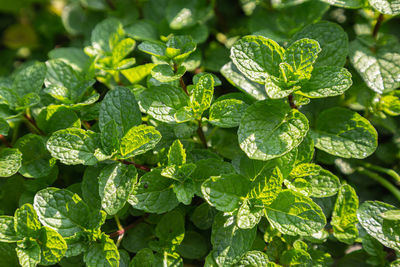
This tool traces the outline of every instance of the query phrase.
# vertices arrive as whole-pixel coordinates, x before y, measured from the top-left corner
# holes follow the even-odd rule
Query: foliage
[[[400,135],[400,58],[399,29],[400,1],[322,0],[136,0],[21,0],[0,2],[2,41],[0,75],[0,265],[32,267],[39,265],[78,266],[131,266],[400,266],[400,261]]]

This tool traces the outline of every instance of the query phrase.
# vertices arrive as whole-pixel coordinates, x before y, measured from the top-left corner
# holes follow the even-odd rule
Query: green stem
[[[400,176],[397,172],[392,169],[390,169],[379,166],[366,162],[364,162],[360,161],[359,164],[368,169],[373,170],[378,172],[383,173],[391,177],[399,184],[400,184]]]
[[[39,135],[43,135],[43,133],[36,125],[34,121],[26,115],[24,117],[24,121],[27,123],[29,128],[34,132]]]
[[[198,120],[198,126],[197,133],[203,146],[203,147],[207,149],[208,147],[207,145],[207,141],[204,133],[202,129],[201,120],[202,119]]]
[[[394,197],[396,197],[400,202],[400,190],[395,186],[391,183],[376,173],[366,169],[362,167],[358,167],[356,170],[357,172],[366,176],[374,180],[380,184],[392,193]]]
[[[122,225],[118,216],[119,215],[115,215],[114,218],[116,223],[119,230],[124,230],[123,226]]]

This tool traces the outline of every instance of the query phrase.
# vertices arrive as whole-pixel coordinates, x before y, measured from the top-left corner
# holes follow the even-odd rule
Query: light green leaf
[[[98,211],[94,211],[90,210],[86,203],[85,204],[79,196],[65,189],[47,188],[38,192],[35,196],[33,205],[38,215],[40,221],[43,225],[55,230],[64,237],[68,237],[73,235],[86,229],[96,229],[104,222],[103,214]]]
[[[279,76],[279,64],[283,61],[284,49],[281,47],[274,41],[261,36],[245,36],[234,44],[231,49],[231,58],[233,62],[239,70],[241,72],[249,79],[260,83],[264,83],[265,78],[271,75],[277,77]]]
[[[264,205],[262,201],[258,199],[248,199],[250,200],[245,199],[239,208],[237,214],[237,226],[242,229],[250,229],[256,226],[260,221],[263,214],[264,209]]]
[[[179,79],[185,74],[186,70],[187,69],[183,66],[179,66],[179,68],[174,72],[170,65],[166,64],[160,64],[151,69],[151,73],[152,77],[161,82],[168,83],[166,82],[171,82]]]
[[[315,129],[312,133],[316,148],[318,148],[333,155],[345,158],[356,158],[361,159],[370,156],[375,150],[377,146],[377,132],[367,119],[364,118],[357,113],[347,109],[339,107],[335,107],[322,111],[317,118]]]
[[[293,42],[302,38],[307,38],[315,40],[319,43],[321,50],[313,67],[332,66],[343,67],[345,63],[348,52],[348,36],[341,26],[335,23],[327,21],[321,21],[314,24],[310,24],[295,34],[292,38],[292,42]],[[344,5],[348,5],[352,2],[362,6],[363,4],[361,0],[347,0],[343,1],[329,0],[323,0],[323,1],[333,5],[333,1],[337,5],[340,3],[344,3]]]
[[[176,165],[180,166],[186,163],[186,153],[184,148],[181,142],[178,139],[174,141],[171,146],[168,153],[168,164],[171,165]]]
[[[37,178],[46,176],[50,174],[52,170],[56,163],[55,159],[51,157],[50,153],[47,151],[46,146],[45,139],[41,136],[33,134],[27,134],[17,140],[15,146],[22,154],[22,165],[18,172],[24,176],[30,178]]]
[[[134,208],[148,212],[153,213],[161,214],[171,210],[176,207],[179,203],[172,188],[172,184],[175,183],[173,179],[166,178],[161,175],[161,169],[155,169],[150,172],[142,176],[139,181],[134,187],[133,191],[129,197],[128,201]]]
[[[132,68],[126,69],[121,70],[121,72],[126,78],[130,82],[134,84],[140,81],[150,74],[152,69],[155,65],[156,64],[150,63],[146,63],[148,64],[139,65]]]
[[[132,191],[137,178],[137,173],[136,168],[132,165],[127,165],[120,163],[115,163],[106,166],[102,169],[100,173],[98,178],[99,184],[99,196],[100,194],[102,208],[110,215],[116,214],[125,204],[129,196]]]
[[[358,236],[358,231],[356,225],[358,221],[357,219],[358,199],[357,195],[354,189],[350,185],[346,184],[341,186],[336,201],[332,215],[331,225],[333,226],[333,233],[336,238],[340,241],[349,244],[353,244],[355,240]]]
[[[124,33],[122,25],[117,19],[113,18],[109,18],[105,20],[96,25],[96,26],[93,30],[91,36],[91,42],[93,47],[98,50],[102,50],[106,52],[112,51],[113,40],[117,39],[117,40],[121,38]]]
[[[373,8],[374,8],[377,10],[381,13],[389,15],[396,15],[400,14],[400,1],[396,0],[370,0],[369,2]]]
[[[384,212],[380,215],[381,217],[387,220],[391,220],[396,221],[400,220],[400,210],[389,210],[385,212]]]
[[[134,126],[138,126],[141,122],[141,113],[140,111],[134,95],[128,88],[122,87],[117,87],[108,92],[101,103],[100,111],[99,116],[99,125],[101,132],[106,131],[106,125],[111,121],[115,122],[116,127],[118,135],[118,139],[120,139]]]
[[[4,216],[0,216],[0,242],[5,242],[10,243],[15,242],[22,239],[19,237],[15,231],[14,226],[14,218],[11,216],[6,216],[2,215]]]
[[[161,139],[161,134],[152,126],[142,125],[138,125],[140,126],[135,126],[128,130],[121,140],[120,144],[120,148],[119,150],[123,158],[128,158],[132,157],[136,155],[142,154],[154,148]]]
[[[359,208],[357,212],[358,221],[362,226],[368,233],[370,235],[376,239],[385,246],[393,249],[400,252],[400,221],[387,220],[381,217],[381,214],[390,210],[396,210],[396,207],[382,202],[376,201],[365,201]]]
[[[258,100],[263,100],[267,98],[267,95],[265,91],[264,86],[258,83],[252,81],[242,74],[236,66],[232,62],[228,62],[222,67],[220,71],[223,76],[234,86],[240,90],[246,93],[254,98]]]
[[[219,176],[212,177],[207,180],[202,184],[201,189],[204,197],[207,202],[212,206],[221,211],[230,212],[238,209],[241,204],[242,200],[247,194],[250,189],[251,182],[247,178],[237,174],[227,174]]]
[[[113,47],[112,48],[112,66],[117,69],[118,69],[118,65],[119,67],[123,61],[124,63],[123,59],[130,53],[131,53],[134,48],[136,44],[135,40],[134,40],[130,38],[126,38],[121,40]],[[130,60],[130,64],[134,65],[135,61],[132,57]]]
[[[143,20],[139,20],[137,21],[136,21],[131,25],[125,28],[125,31],[127,35],[135,39],[136,40],[157,40],[159,37],[159,33],[158,35],[157,28],[151,22]]]
[[[310,79],[314,64],[317,59],[318,55],[321,50],[319,43],[317,41],[310,39],[304,38],[294,42],[285,50],[284,55],[283,61],[289,64],[292,69],[293,69],[294,81],[302,80],[306,80]]]
[[[288,104],[280,100],[265,100],[257,102],[249,107],[242,118],[238,132],[239,144],[241,148],[247,155],[250,159],[265,160],[269,160],[284,155],[299,145],[308,132],[308,120],[304,115],[295,109],[291,109]]]
[[[9,177],[17,173],[20,168],[22,164],[22,154],[18,149],[12,148],[4,148],[0,150],[0,177]]]
[[[219,266],[229,266],[234,264],[240,260],[243,254],[250,250],[252,246],[254,240],[256,236],[257,229],[255,227],[251,229],[240,229],[236,224],[235,216],[225,215],[221,212],[216,215],[213,223],[211,237],[211,241],[213,248],[212,253],[212,257]]]
[[[24,241],[26,242],[20,241],[20,242],[16,248],[17,255],[19,260],[19,264],[23,267],[34,267],[38,265],[41,259],[41,249],[38,243],[35,241],[28,239],[30,240]]]
[[[67,243],[59,233],[52,229],[47,227],[43,227],[39,238],[40,242],[41,250],[41,260],[40,265],[52,265],[60,261],[64,257],[67,250]]]
[[[212,105],[210,109],[209,122],[214,125],[224,128],[230,128],[239,126],[242,117],[244,113],[248,106],[244,101],[235,99],[225,99],[216,102]]]
[[[338,177],[333,174],[329,171],[324,169],[320,166],[315,164],[309,163],[300,164],[295,167],[290,174],[288,178],[288,182],[287,186],[291,189],[299,192],[307,196],[320,198],[323,197],[329,197],[335,195],[338,191],[340,186],[340,182]],[[296,187],[298,179],[304,180],[307,184],[305,188],[298,188]]]
[[[379,94],[386,92],[392,91],[400,86],[400,49],[398,41],[391,41],[384,45],[377,45],[371,49],[359,40],[356,40],[350,43],[349,52],[350,61],[363,79],[369,88]]]
[[[248,194],[247,197],[260,200],[263,205],[268,205],[272,203],[280,192],[281,192],[282,188],[283,177],[279,167],[267,164],[265,164],[259,171],[255,177],[251,184],[251,189]],[[276,163],[276,161],[273,162]]]
[[[188,105],[189,103],[189,98],[184,92],[181,88],[176,87],[168,85],[162,85],[160,86],[153,86],[145,90],[139,97],[139,104],[142,110],[156,119],[165,122],[175,122],[175,118],[174,116],[178,110]]]
[[[192,109],[198,117],[201,117],[201,114],[210,107],[212,99],[214,92],[214,82],[213,78],[211,74],[207,74],[202,76],[201,76],[195,86],[190,97],[190,102]]]
[[[265,209],[266,215],[268,220],[274,228],[278,229],[282,234],[293,235],[310,236],[322,230],[326,223],[326,219],[320,207],[309,198],[299,193],[288,190],[282,190],[275,200]]]
[[[211,4],[205,1],[193,0],[173,0],[169,1],[166,9],[166,18],[168,22],[171,29],[178,30],[187,28],[193,26],[199,22],[204,22],[212,13],[212,9]]]
[[[37,215],[32,205],[30,204],[25,204],[15,211],[14,218],[14,225],[15,231],[19,236],[24,237],[34,237],[38,236],[38,232],[42,227],[40,223]]]
[[[312,75],[310,80],[301,83],[301,89],[295,92],[310,98],[320,98],[341,95],[352,86],[351,73],[344,68],[329,66],[322,67],[318,67],[313,70]]]
[[[391,116],[396,116],[400,115],[400,100],[398,96],[394,94],[395,95],[386,95],[381,97],[379,104],[380,108],[387,114]]]
[[[287,250],[283,253],[280,259],[280,263],[281,263],[287,266],[305,266],[309,267],[313,266],[312,258],[311,257],[308,252],[302,249],[298,249],[292,248],[294,249]]]
[[[69,165],[83,164],[84,165],[95,165],[98,161],[95,155],[96,151],[100,145],[100,140],[99,134],[88,130],[88,131],[76,128],[69,128],[54,132],[48,140],[47,143],[47,148],[50,152],[53,157],[59,160],[63,163]]]
[[[185,225],[184,216],[178,211],[171,211],[163,216],[156,226],[155,230],[155,234],[158,239],[162,242],[168,244],[175,245],[179,245],[183,241],[185,232]]]
[[[81,128],[81,122],[79,118],[75,112],[71,109],[65,106],[55,105],[50,105],[45,108],[40,112],[38,118],[37,116],[36,122],[39,128],[46,133],[50,134],[58,130],[69,128]]]
[[[268,267],[275,266],[272,264],[274,263],[269,261],[267,255],[264,253],[260,251],[255,250],[253,251],[249,251],[245,253],[242,257],[239,262],[234,265],[236,267],[246,267],[250,266],[257,267]]]
[[[119,265],[120,256],[117,248],[112,239],[111,239],[106,235],[102,233],[101,239],[97,242],[93,242],[85,253],[83,259],[88,267],[118,267]]]

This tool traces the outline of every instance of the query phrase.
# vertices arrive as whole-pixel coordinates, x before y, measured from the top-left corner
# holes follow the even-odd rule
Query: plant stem
[[[201,142],[202,142],[203,147],[207,149],[207,147],[208,149],[207,142],[203,129],[202,130],[201,120],[198,120],[198,126],[197,133],[199,137]]]
[[[294,109],[298,109],[297,105],[294,103],[293,95],[291,93],[288,97],[288,101],[291,108]]]
[[[137,168],[147,172],[151,171],[151,169],[147,166],[135,163],[136,162],[133,162],[125,160],[121,160],[122,163],[129,165],[133,165]]]
[[[394,198],[395,196],[400,202],[400,190],[395,186],[391,183],[376,173],[366,169],[362,167],[358,167],[356,170],[357,172],[366,176],[374,180],[379,183],[393,194]]]
[[[376,38],[379,31],[379,29],[384,19],[384,15],[382,14],[380,14],[377,19],[377,21],[373,29],[372,35],[375,39]]]
[[[119,230],[120,231],[124,231],[124,229],[120,222],[118,215],[115,215],[114,218],[116,223]],[[123,232],[120,236],[119,234],[116,244],[116,245],[118,248],[121,242],[125,232]]]
[[[383,173],[391,177],[399,184],[400,184],[400,176],[397,172],[392,169],[390,169],[379,166],[366,162],[364,162],[360,161],[359,164],[368,169],[373,170],[378,172]]]
[[[131,224],[127,226],[126,227],[114,232],[110,234],[109,233],[110,238],[111,238],[123,235],[130,229],[134,227],[140,223],[144,221],[145,217],[142,217],[140,218]]]
[[[27,114],[25,114],[24,117],[25,120],[30,127],[35,132],[40,135],[44,135],[44,134],[37,126],[35,121]]]

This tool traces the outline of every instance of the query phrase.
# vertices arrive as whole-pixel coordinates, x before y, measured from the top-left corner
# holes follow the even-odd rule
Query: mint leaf
[[[36,237],[37,233],[41,228],[42,227],[40,223],[37,215],[32,205],[30,204],[25,204],[18,209],[17,209],[14,215],[14,225],[15,231],[19,236]]]
[[[334,96],[341,95],[352,85],[351,74],[344,68],[335,67],[329,66],[323,67],[318,67],[313,70],[310,80],[306,81],[301,84],[301,89],[295,92],[310,98],[318,98]]]
[[[139,97],[139,104],[142,110],[156,119],[165,122],[175,122],[175,117],[174,117],[178,110],[188,105],[189,101],[189,97],[181,90],[183,89],[168,85],[162,85],[160,86],[153,86],[145,90]]]
[[[140,223],[133,228],[127,231],[127,232],[122,241],[122,246],[127,250],[130,252],[138,253],[142,250],[149,246],[149,240],[150,242],[153,238],[153,227],[148,224],[144,223]]]
[[[299,193],[288,190],[282,190],[277,197],[265,210],[266,215],[268,220],[274,228],[278,229],[281,233],[289,235],[296,235],[309,236],[322,230],[326,223],[326,219],[320,207],[309,198]]]
[[[82,196],[84,200],[89,206],[90,207],[94,209],[101,209],[101,199],[99,193],[99,180],[98,178],[102,169],[99,167],[95,166],[91,166],[86,168],[83,176],[81,186]]]
[[[242,200],[247,194],[250,188],[250,181],[244,177],[240,175],[234,174],[228,174],[217,177],[212,177],[204,182],[201,188],[203,195],[206,200],[211,206],[215,206],[218,210],[226,212],[230,212],[235,210],[239,207]]]
[[[214,91],[214,80],[211,74],[207,74],[202,76],[201,76],[195,86],[190,97],[190,104],[195,114],[199,117],[200,117],[202,113],[210,107]]]
[[[135,126],[128,130],[121,140],[120,145],[120,150],[119,148],[120,153],[123,158],[128,158],[132,157],[136,155],[142,154],[154,148],[161,139],[161,134],[152,126],[142,125],[138,125],[140,126]]]
[[[315,40],[304,38],[294,42],[285,50],[283,59],[284,63],[288,63],[292,69],[293,73],[294,81],[308,80],[311,76],[311,73],[313,69],[313,65],[317,59],[318,55],[321,50],[319,43]]]
[[[225,217],[221,212],[216,215],[213,222],[211,237],[211,241],[213,248],[211,253],[212,257],[218,265],[232,265],[240,260],[243,254],[248,251],[251,247],[254,240],[256,236],[256,228],[248,229],[241,229],[236,226],[235,220],[233,216],[226,215]]]
[[[248,106],[244,101],[235,99],[226,99],[215,102],[210,109],[209,122],[214,125],[224,128],[228,128],[240,126],[239,125],[242,117],[244,113]]]
[[[174,81],[179,79],[185,74],[186,70],[187,69],[183,66],[179,66],[175,73],[174,71],[169,64],[160,64],[151,69],[151,73],[152,77],[157,80],[165,83]]]
[[[369,2],[373,8],[374,8],[380,12],[381,13],[391,15],[395,15],[400,14],[400,2],[396,0],[395,1],[381,0],[371,0]]]
[[[374,152],[377,146],[377,135],[376,131],[369,121],[364,118],[357,113],[344,108],[337,107],[325,110],[319,114],[316,123],[315,130],[312,132],[315,145],[318,148],[333,155],[345,158],[366,158]]]
[[[321,50],[315,63],[313,67],[332,66],[343,67],[345,63],[348,52],[348,37],[345,31],[338,24],[327,21],[323,21],[308,25],[298,32],[292,37],[292,42],[299,39],[303,38],[307,38],[312,39],[318,42],[320,46]],[[346,1],[340,2],[347,6],[351,2],[357,2],[362,5],[361,1],[355,0]],[[329,4],[339,4],[339,1],[332,0],[328,0],[324,2],[329,2]],[[314,74],[313,72],[312,78]]]
[[[4,216],[0,216],[0,241],[3,242],[9,242],[7,243],[15,242],[22,239],[18,236],[14,228],[14,218],[11,216],[6,216],[2,215]]]
[[[250,229],[256,226],[260,221],[262,216],[263,216],[264,206],[262,201],[258,199],[248,199],[250,200],[245,199],[239,208],[237,212],[237,226],[242,229]]]
[[[83,164],[86,165],[95,165],[98,161],[95,155],[96,151],[100,144],[99,136],[97,133],[76,128],[69,128],[54,132],[48,140],[47,143],[47,148],[50,152],[53,157],[59,160],[63,163],[69,165]]]
[[[233,62],[239,70],[241,72],[249,79],[260,83],[264,83],[264,80],[270,75],[277,77],[279,76],[279,64],[283,61],[284,49],[281,47],[274,41],[261,36],[245,36],[234,44],[231,49],[231,58]]]
[[[356,69],[367,85],[370,88],[376,93],[380,94],[394,90],[400,86],[400,75],[399,77],[400,70],[399,66],[400,60],[400,53],[399,44],[396,40],[383,45],[376,45],[372,49],[359,40],[356,40],[350,43],[349,52],[350,60],[355,69]]]
[[[269,160],[284,155],[299,145],[307,133],[308,129],[308,120],[303,114],[296,110],[290,109],[289,105],[279,100],[266,100],[257,102],[249,107],[242,118],[238,132],[239,144],[241,148],[247,155],[250,159],[265,160]]]
[[[67,250],[67,243],[59,233],[52,229],[47,227],[43,227],[40,234],[39,238],[41,249],[41,259],[40,264],[45,265],[51,265],[60,261],[64,257]]]
[[[33,205],[38,215],[40,221],[43,225],[55,230],[64,237],[68,237],[73,235],[86,229],[94,229],[100,226],[102,223],[103,218],[101,213],[97,211],[91,211],[89,207],[82,200],[78,195],[64,189],[51,188],[47,188],[38,192],[35,196]],[[88,221],[87,216],[93,216]]]
[[[85,253],[83,259],[88,267],[118,267],[119,265],[120,256],[118,250],[118,249],[114,243],[107,235],[103,234],[98,242],[93,242]]]
[[[67,107],[58,105],[51,105],[46,108],[42,110],[36,120],[38,127],[46,133],[50,134],[58,130],[69,128],[81,128],[81,122],[79,118],[75,112],[71,109]]]
[[[113,46],[112,40],[115,39],[123,35],[123,30],[122,25],[117,19],[113,18],[108,19],[104,20],[98,24],[96,26],[93,30],[91,36],[91,42],[94,48],[99,50],[110,51],[112,50],[112,44]]]
[[[346,184],[341,186],[338,195],[334,208],[332,216],[331,225],[333,226],[334,236],[339,240],[343,242],[348,244],[352,244],[358,236],[358,231],[356,225],[358,221],[357,218],[358,198],[354,189],[349,185]]]
[[[399,228],[399,221],[393,221],[384,219],[381,214],[390,210],[397,210],[394,206],[381,202],[377,201],[366,201],[358,208],[357,214],[358,220],[362,226],[368,233],[370,235],[376,239],[385,246],[393,249],[400,252]]]
[[[116,214],[125,204],[129,196],[132,191],[137,178],[137,173],[136,168],[132,165],[127,165],[120,163],[115,163],[107,166],[102,169],[98,177],[99,185],[99,196],[100,194],[102,208],[110,215]]]
[[[20,168],[22,164],[22,154],[18,149],[10,148],[4,148],[0,150],[0,177],[9,177],[17,173]]]
[[[250,251],[246,252],[240,260],[240,261],[233,266],[237,267],[254,266],[269,266],[267,267],[273,266],[274,263],[270,262],[266,254],[260,251],[254,250],[255,251]]]
[[[134,187],[133,191],[129,197],[128,201],[134,208],[146,211],[147,212],[160,214],[171,210],[176,207],[179,203],[172,188],[171,187],[174,181],[174,180],[163,177],[160,169],[155,169],[150,172],[142,176],[139,181]]]
[[[155,235],[159,238],[161,242],[174,246],[179,245],[183,240],[185,232],[185,227],[184,216],[178,211],[171,211],[163,216],[157,225],[155,229]]]
[[[247,196],[254,199],[260,200],[264,205],[268,205],[272,203],[279,193],[282,188],[283,177],[279,167],[272,167],[268,164],[265,164],[262,168],[257,174],[254,178],[251,185],[251,189]],[[259,203],[255,204],[255,205],[259,206]]]
[[[381,218],[382,217],[387,220],[393,220],[395,221],[400,220],[400,210],[391,210],[384,212],[381,214]]]
[[[41,257],[41,250],[39,245],[36,241],[30,239],[23,241],[19,242],[16,248],[17,255],[19,260],[19,264],[23,267],[33,267],[38,266],[36,265],[40,263]]]
[[[176,165],[180,166],[186,163],[186,153],[181,142],[177,138],[172,144],[168,152],[168,164],[171,165]]]
[[[46,64],[39,62],[37,62],[25,68],[17,74],[13,83],[13,87],[14,91],[18,98],[20,98],[29,94],[33,93],[37,94],[41,91],[46,73]]]
[[[136,253],[136,254],[132,259],[130,263],[130,267],[145,267],[152,266],[152,265],[154,261],[154,255],[151,249],[147,248],[144,248]]]

